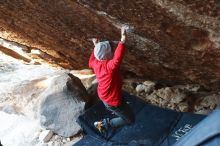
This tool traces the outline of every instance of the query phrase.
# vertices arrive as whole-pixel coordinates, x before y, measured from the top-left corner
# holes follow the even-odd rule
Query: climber
[[[115,114],[117,117],[112,119],[106,118],[99,121],[94,122],[94,126],[101,132],[107,131],[110,127],[114,128],[119,127],[134,122],[134,116],[132,111],[128,104],[123,100],[122,93],[122,77],[119,70],[122,60],[125,49],[125,43],[127,34],[126,31],[125,27],[121,27],[121,41],[119,41],[117,48],[116,47],[114,54],[111,47],[109,41],[103,41],[101,42],[97,39],[92,39],[93,43],[94,43],[95,47],[90,57],[89,62],[89,67],[93,69],[96,75],[98,82],[98,95],[99,97],[102,101],[107,109]]]

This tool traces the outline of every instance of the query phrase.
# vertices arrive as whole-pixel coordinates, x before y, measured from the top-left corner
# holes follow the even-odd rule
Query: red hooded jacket
[[[100,99],[106,103],[111,106],[118,106],[121,104],[122,98],[122,93],[121,95],[122,89],[122,77],[120,73],[119,69],[123,56],[125,48],[123,43],[121,42],[120,41],[116,49],[112,60],[97,60],[94,55],[94,50],[92,53],[90,57],[89,63],[89,67],[93,69],[96,75],[96,77],[98,81],[98,95]]]

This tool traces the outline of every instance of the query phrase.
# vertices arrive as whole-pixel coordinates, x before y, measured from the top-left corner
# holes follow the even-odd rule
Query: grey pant
[[[108,110],[112,112],[117,116],[118,116],[118,117],[111,119],[110,120],[110,126],[115,128],[118,127],[128,124],[130,124],[135,121],[134,115],[131,109],[127,103],[123,100],[122,101],[122,102],[120,106],[111,106],[106,103],[103,102],[105,106]]]

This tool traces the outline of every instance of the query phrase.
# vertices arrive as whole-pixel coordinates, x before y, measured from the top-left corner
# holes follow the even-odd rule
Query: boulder
[[[138,84],[140,85],[137,85],[136,90],[137,93],[140,93],[145,91],[146,86],[142,84]]]
[[[82,70],[71,70],[73,71],[69,72],[80,79],[82,83],[85,87],[87,90],[92,84],[93,80],[97,79],[96,78],[96,77],[92,70],[88,69],[84,69]]]
[[[214,110],[216,108],[220,106],[220,95],[218,94],[215,94],[211,95],[203,97],[202,98],[195,106],[195,112],[198,113],[203,114],[207,114]]]
[[[120,0],[115,1],[109,0],[98,1],[94,0],[57,0],[53,2],[23,0],[21,1],[1,1],[0,18],[0,37],[39,50],[44,53],[34,55],[39,56],[49,63],[55,63],[60,66],[70,69],[81,69],[87,67],[89,58],[93,48],[92,42],[88,41],[90,38],[97,37],[109,40],[120,40],[120,32],[119,28],[124,25],[128,25],[132,29],[128,33],[127,49],[122,66],[122,70],[138,76],[139,77],[158,81],[169,82],[200,84],[206,88],[218,90],[220,87],[220,77],[219,73],[220,67],[219,61],[220,55],[220,29],[219,0],[198,0],[194,1],[186,0],[132,0],[128,1]]]
[[[147,94],[151,93],[154,89],[155,87],[155,83],[151,81],[147,81],[143,82],[143,83],[136,86],[136,92],[139,93],[145,92]]]
[[[179,103],[185,99],[186,98],[186,94],[181,90],[177,88],[165,87],[167,88],[162,88],[158,90],[155,90],[154,93],[155,94],[163,99],[171,102],[172,103]]]
[[[41,133],[39,136],[39,140],[44,143],[49,142],[49,141],[52,137],[53,136],[53,132],[50,130],[46,130],[42,132]]]
[[[154,82],[150,81],[147,81],[143,82],[143,85],[145,85],[145,93],[149,94],[150,93],[155,89],[155,85],[156,85]]]
[[[79,115],[84,111],[86,104],[89,100],[89,97],[85,88],[81,82],[78,78],[70,74],[62,74],[51,78],[50,83],[50,84],[46,90],[45,90],[41,96],[42,100],[39,108],[40,120],[41,125],[47,129],[51,130],[55,133],[62,136],[67,137],[68,137],[72,136],[76,134],[81,130],[80,126],[76,123],[76,121]]]

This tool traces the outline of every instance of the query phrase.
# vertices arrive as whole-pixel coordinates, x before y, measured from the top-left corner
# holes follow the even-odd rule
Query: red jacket
[[[96,75],[96,77],[98,81],[98,95],[100,99],[109,105],[114,106],[118,106],[121,104],[122,96],[121,92],[122,86],[122,77],[119,70],[120,64],[121,63],[125,48],[123,43],[121,42],[120,41],[116,49],[112,60],[97,60],[94,55],[94,50],[92,53],[90,57],[89,63],[89,67],[93,69]]]

